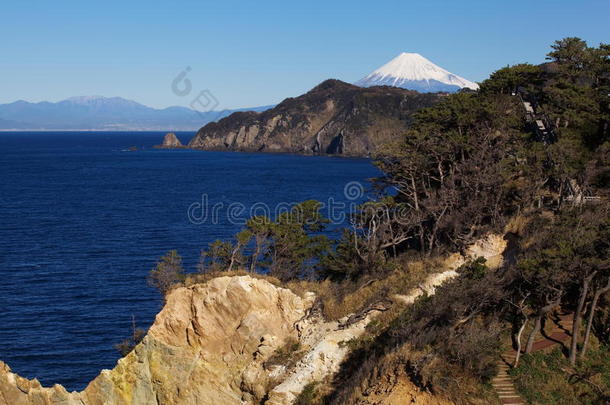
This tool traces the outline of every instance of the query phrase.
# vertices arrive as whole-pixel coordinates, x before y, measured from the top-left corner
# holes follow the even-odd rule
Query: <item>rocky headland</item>
[[[423,94],[413,91],[388,86],[363,88],[337,80],[326,80],[308,92],[296,98],[287,98],[275,107],[263,112],[246,111],[233,113],[217,122],[209,123],[199,130],[188,146],[195,149],[261,152],[286,152],[304,154],[324,154],[350,156],[368,156],[375,152],[380,145],[396,139],[408,128],[413,113],[421,108],[431,106],[441,98],[442,94]]]

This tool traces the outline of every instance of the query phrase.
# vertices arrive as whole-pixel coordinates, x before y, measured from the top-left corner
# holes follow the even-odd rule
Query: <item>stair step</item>
[[[502,404],[511,405],[525,405],[526,401],[520,396],[515,386],[513,377],[509,374],[518,354],[515,350],[508,350],[503,353],[497,363],[498,373],[492,380],[492,386],[496,392]],[[549,319],[544,330],[544,334],[534,342],[534,351],[542,350],[564,342],[570,338],[570,333],[572,326],[573,314],[556,314],[553,318]],[[546,123],[539,117],[534,117],[534,122],[540,131],[545,134],[549,133]],[[524,102],[526,109],[532,108],[531,104]]]

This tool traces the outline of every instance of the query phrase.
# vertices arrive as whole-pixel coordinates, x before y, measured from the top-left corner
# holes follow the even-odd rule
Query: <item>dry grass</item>
[[[379,278],[368,277],[357,282],[349,281],[338,283],[327,280],[322,281],[296,280],[284,283],[274,277],[257,273],[251,273],[242,269],[229,272],[217,272],[188,274],[179,286],[191,286],[195,284],[205,283],[217,277],[230,276],[248,276],[267,281],[276,286],[289,289],[302,298],[306,292],[314,292],[323,305],[323,312],[327,320],[337,320],[359,311],[368,306],[397,294],[406,294],[420,283],[430,274],[444,271],[444,258],[425,258],[416,260],[402,260],[394,262],[393,270]]]
[[[348,281],[337,283],[327,280],[321,281],[299,280],[283,283],[273,277],[242,270],[204,274],[189,274],[183,284],[187,286],[199,283],[204,283],[214,278],[224,276],[249,276],[267,281],[279,287],[287,288],[302,297],[308,292],[314,292],[322,304],[324,317],[329,320],[336,320],[357,312],[372,304],[397,294],[407,294],[431,274],[446,271],[445,258],[439,257],[412,260],[404,259],[394,262],[394,269],[377,278],[369,277],[356,282]],[[447,363],[438,359],[426,364],[426,369],[421,371],[425,386],[437,389],[436,394],[460,403],[494,403],[486,388],[472,378],[465,376],[457,370],[449,370]],[[356,373],[353,383],[362,385],[348,389],[345,393],[352,391],[355,395],[339,396],[345,399],[354,400],[367,388],[380,383],[376,379],[400,369],[403,371],[426,354],[414,352],[405,345],[381,356],[361,359],[362,373]],[[360,352],[386,330],[393,320],[404,310],[404,306],[395,303],[389,310],[378,315],[367,327],[367,332],[356,342],[350,342],[353,350]],[[330,394],[336,388],[331,381],[323,381],[309,387],[302,395],[302,399],[315,403]],[[301,350],[293,342],[289,342],[270,358],[270,363],[290,364],[302,355]]]
[[[527,226],[530,221],[528,217],[520,214],[510,219],[505,226],[504,233],[512,233],[518,235],[523,235],[525,230]]]
[[[277,349],[269,359],[264,364],[265,368],[269,369],[269,367],[279,365],[285,366],[288,369],[292,368],[306,353],[303,349],[300,344],[297,340],[293,338],[289,338],[284,345]]]
[[[336,320],[357,312],[368,306],[397,294],[405,294],[417,286],[430,274],[443,271],[443,260],[438,258],[432,259],[426,259],[401,263],[395,263],[394,269],[382,278],[365,278],[357,282],[347,281],[340,283],[334,283],[328,280],[319,282],[313,281],[295,281],[289,282],[285,286],[297,294],[302,296],[305,292],[310,291],[314,292],[323,304],[323,311],[326,319]]]
[[[408,396],[413,396],[423,403],[446,404],[462,404],[491,405],[500,404],[491,387],[483,385],[473,377],[464,374],[462,370],[444,361],[428,350],[420,351],[414,350],[409,345],[405,344],[388,352],[382,353],[367,350],[361,351],[359,357],[353,361],[358,364],[357,368],[351,370],[347,378],[341,379],[334,384],[335,389],[328,399],[330,404],[360,404],[373,393],[381,394],[380,400],[385,396],[390,396],[401,380],[409,381],[410,392]],[[352,351],[357,357],[359,351]]]
[[[205,273],[196,273],[188,274],[183,282],[180,286],[184,286],[187,287],[196,284],[205,283],[215,278],[229,276],[227,277],[238,276],[249,276],[253,278],[265,280],[274,285],[281,287],[285,287],[281,281],[274,277],[262,274],[249,272],[243,269],[240,269],[232,271],[213,272]]]

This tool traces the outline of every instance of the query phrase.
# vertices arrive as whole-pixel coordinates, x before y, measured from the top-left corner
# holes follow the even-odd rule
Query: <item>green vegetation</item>
[[[603,347],[590,352],[588,357],[576,367],[572,367],[559,349],[546,353],[538,352],[524,358],[522,364],[512,372],[519,390],[527,400],[534,404],[546,405],[565,404],[589,404],[594,405],[603,403],[610,400],[608,394],[610,390],[610,349]]]
[[[544,318],[555,308],[562,306],[571,310],[574,314],[572,334],[573,338],[570,347],[570,363],[574,366],[579,350],[579,340],[584,312],[589,301],[588,310],[589,314],[596,314],[599,297],[610,289],[610,212],[607,206],[597,205],[592,207],[572,208],[564,208],[551,219],[542,217],[533,219],[526,236],[532,239],[524,249],[516,268],[516,273],[511,289],[513,302],[518,304],[520,311],[529,311],[535,327],[529,337],[525,352],[529,353]],[[586,324],[586,332],[580,351],[581,358],[585,355],[594,319],[589,315]]]
[[[523,395],[535,403],[602,403],[609,398],[610,283],[610,44],[592,48],[579,38],[567,38],[554,43],[546,64],[539,66],[522,64],[498,70],[482,83],[480,91],[446,95],[437,105],[419,111],[403,138],[382,148],[374,160],[384,174],[374,184],[382,192],[378,199],[362,205],[338,241],[319,235],[328,221],[320,214],[320,203],[306,200],[275,218],[254,217],[232,241],[215,241],[203,254],[199,270],[206,275],[239,270],[271,276],[296,291],[304,289],[316,291],[325,315],[336,319],[416,286],[435,266],[433,262],[447,252],[460,251],[490,232],[505,234],[509,243],[502,268],[490,270],[483,259],[475,259],[458,269],[459,276],[439,287],[433,296],[424,296],[409,307],[396,306],[375,321],[362,338],[348,344],[353,350],[334,381],[306,388],[299,398],[300,403],[357,403],[364,390],[387,373],[405,373],[418,387],[461,403],[495,403],[489,382],[495,376],[500,353],[511,346],[519,351],[514,372]],[[561,352],[546,353],[532,352],[546,319],[558,311],[574,315],[565,357]],[[151,283],[165,293],[181,280],[182,272],[176,253],[169,252],[151,273]]]
[[[298,362],[305,353],[299,342],[293,339],[289,339],[283,346],[276,350],[276,351],[265,363],[265,368],[275,365],[281,365],[289,368]]]
[[[154,268],[150,271],[148,279],[149,285],[156,288],[164,296],[170,291],[173,286],[184,279],[184,272],[182,266],[182,260],[176,250],[171,250],[159,260]]]
[[[318,383],[308,383],[305,387],[295,400],[293,404],[296,405],[308,405],[316,403],[321,399],[319,394],[317,390]]]
[[[320,211],[321,205],[318,201],[309,200],[288,208],[274,219],[263,216],[254,217],[247,221],[246,228],[234,237],[234,242],[228,241],[216,241],[211,243],[207,251],[202,252],[199,268],[201,273],[228,271],[247,268],[251,272],[258,271],[276,277],[282,281],[312,277],[320,260],[314,260],[320,257],[328,251],[328,238],[320,234],[328,220],[322,216]]]

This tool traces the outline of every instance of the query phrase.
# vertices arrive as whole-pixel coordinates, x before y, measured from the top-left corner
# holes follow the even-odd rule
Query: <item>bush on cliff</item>
[[[159,260],[154,268],[150,272],[147,280],[150,286],[155,288],[165,297],[172,287],[184,280],[184,271],[182,265],[182,259],[178,254],[176,250],[171,250]]]

